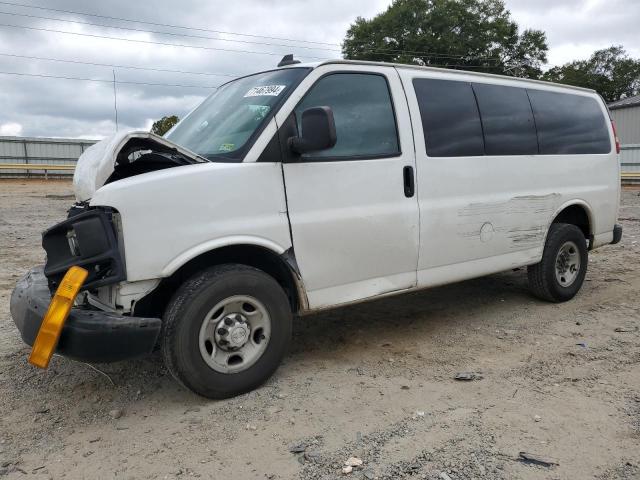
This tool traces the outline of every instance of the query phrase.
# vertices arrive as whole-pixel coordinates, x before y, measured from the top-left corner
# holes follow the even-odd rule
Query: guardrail
[[[627,181],[630,183],[636,181],[640,181],[640,172],[622,172],[621,175],[621,179],[623,183]]]

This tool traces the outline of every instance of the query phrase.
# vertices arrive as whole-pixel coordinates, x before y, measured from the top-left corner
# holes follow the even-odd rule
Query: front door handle
[[[408,198],[412,198],[415,192],[415,187],[414,170],[412,166],[405,166],[403,169],[404,191],[405,196]]]

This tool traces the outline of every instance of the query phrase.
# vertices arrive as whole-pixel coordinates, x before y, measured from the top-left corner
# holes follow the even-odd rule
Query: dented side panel
[[[499,248],[505,252],[532,249],[540,247],[548,227],[549,220],[556,210],[561,197],[560,193],[549,193],[551,194],[514,196],[508,200],[472,203],[461,208],[456,213],[458,220],[455,234],[470,240],[469,244],[479,244],[481,249],[486,250],[489,255],[494,248]]]
[[[447,74],[401,70],[412,117],[419,120],[413,122],[416,150],[417,179],[420,211],[420,255],[418,263],[418,287],[425,287],[473,277],[540,262],[548,229],[554,218],[567,206],[577,204],[586,210],[595,246],[611,239],[618,208],[618,164],[612,136],[611,154],[483,156],[435,158],[427,156],[417,100],[412,87],[412,79],[417,76],[445,78]],[[581,95],[594,96],[601,106],[602,114],[606,119],[607,110],[594,92],[575,92]],[[497,79],[491,83],[514,85],[510,79]],[[547,90],[558,90],[554,85],[535,87]],[[479,81],[470,75],[469,81]]]
[[[420,184],[421,244],[418,279],[427,284],[428,270],[449,266],[452,275],[462,263],[485,259],[493,259],[477,272],[468,265],[468,278],[520,266],[536,263],[540,260],[549,226],[557,214],[569,205],[577,204],[586,210],[591,222],[592,236],[612,231],[616,216],[617,207],[615,170],[609,165],[616,160],[607,156],[579,157],[575,156],[544,159],[534,156],[524,157],[437,159],[423,159],[422,163],[418,162],[418,180]],[[508,162],[518,162],[518,173],[510,175],[505,172],[514,172]],[[541,168],[540,162],[556,162],[553,167]],[[446,187],[436,180],[447,178]],[[438,274],[447,280],[446,269]],[[583,162],[588,162],[589,168],[584,168]],[[506,264],[499,259],[510,259]]]

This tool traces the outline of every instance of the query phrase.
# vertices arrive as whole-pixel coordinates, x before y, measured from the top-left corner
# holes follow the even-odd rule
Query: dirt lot
[[[31,266],[42,262],[40,231],[62,219],[72,200],[69,182],[0,181],[0,478],[104,478],[327,479],[331,478],[524,479],[640,479],[640,191],[625,190],[620,215],[625,232],[622,243],[591,252],[588,279],[576,300],[558,306],[534,300],[527,292],[525,271],[517,271],[307,317],[296,321],[293,350],[275,376],[258,391],[227,401],[207,401],[178,386],[165,371],[159,355],[143,360],[92,367],[56,356],[47,372],[35,369],[25,362],[29,349],[23,345],[9,315],[9,297],[16,280]],[[559,465],[530,465],[518,460],[520,450],[551,458]],[[342,463],[352,454],[364,459],[364,466],[345,477],[341,472]],[[481,372],[483,379],[463,383],[452,379],[458,371]],[[305,453],[290,453],[301,443]]]

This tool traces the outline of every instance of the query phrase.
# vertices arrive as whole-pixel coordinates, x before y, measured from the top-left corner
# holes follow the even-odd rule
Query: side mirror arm
[[[299,154],[303,154],[308,151],[305,147],[305,143],[303,137],[289,137],[287,142],[288,142],[289,149],[295,153]]]

